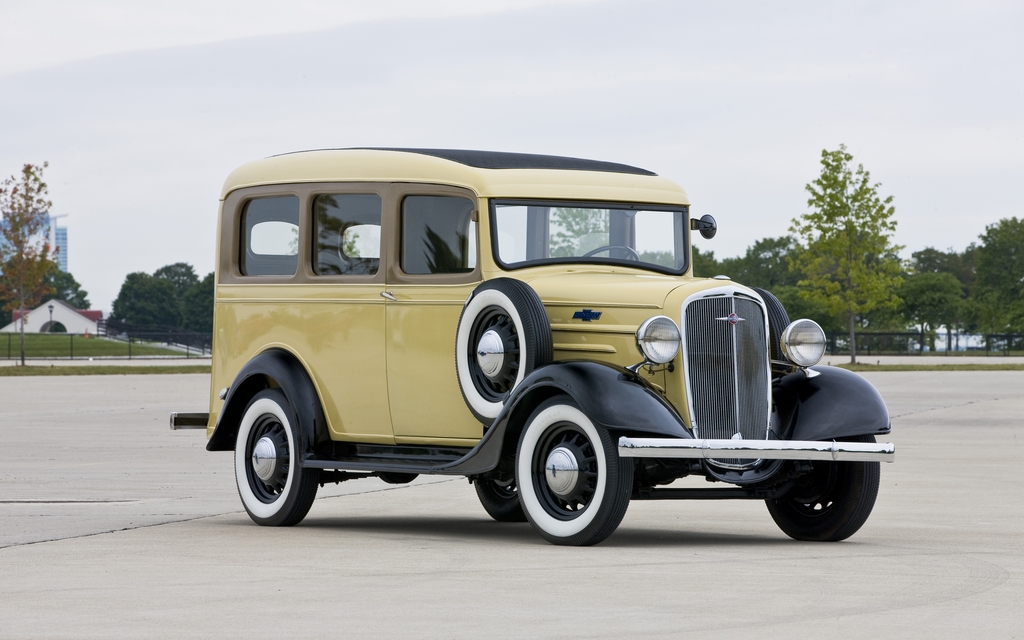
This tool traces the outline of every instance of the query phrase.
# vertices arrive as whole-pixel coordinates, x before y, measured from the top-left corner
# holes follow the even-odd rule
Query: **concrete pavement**
[[[903,372],[867,374],[890,404],[898,462],[883,466],[879,501],[865,527],[846,543],[794,543],[777,529],[761,502],[634,502],[616,534],[597,548],[565,548],[548,545],[526,525],[496,524],[486,516],[465,479],[429,478],[401,488],[366,479],[324,489],[304,523],[288,530],[256,527],[240,510],[228,453],[207,453],[200,431],[171,432],[165,424],[169,410],[203,411],[209,382],[206,375],[37,378],[0,378],[0,638],[163,637],[697,637],[756,635],[783,637],[1024,637],[1024,482],[1020,479],[1024,405],[1024,372]]]

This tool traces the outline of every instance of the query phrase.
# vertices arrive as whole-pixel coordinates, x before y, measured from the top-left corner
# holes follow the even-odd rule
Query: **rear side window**
[[[290,276],[295,274],[297,266],[299,223],[299,199],[295,195],[252,199],[245,204],[242,215],[243,245],[240,258],[240,270],[243,275],[258,276]]]
[[[472,271],[476,265],[475,223],[471,220],[475,204],[467,198],[451,196],[417,196],[405,197],[402,207],[402,232],[401,269],[407,274],[429,274],[464,273]]]
[[[372,275],[377,273],[379,268],[382,200],[378,194],[326,194],[315,197],[313,206],[315,223],[315,253],[314,272],[320,275]]]

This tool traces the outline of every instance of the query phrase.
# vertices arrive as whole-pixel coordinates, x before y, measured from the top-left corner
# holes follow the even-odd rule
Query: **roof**
[[[75,312],[91,321],[97,322],[103,319],[103,310],[80,310],[65,301],[57,299],[52,299],[41,304],[33,309],[26,310],[25,315],[27,316],[35,311],[44,309],[50,304],[59,304],[70,310]],[[12,321],[20,319],[22,315],[22,310],[14,310],[12,313]]]
[[[270,184],[350,181],[363,182],[421,182],[466,187],[482,197],[543,198],[647,202],[686,205],[690,202],[685,192],[679,185],[650,171],[623,164],[558,156],[466,150],[373,148],[310,150],[279,155],[243,165],[230,174],[223,188],[222,199],[235,189]]]
[[[368,147],[342,150],[366,150],[389,151],[420,154],[437,157],[468,166],[486,169],[535,169],[593,171],[653,176],[658,175],[648,170],[624,164],[562,156],[475,150],[441,149]]]

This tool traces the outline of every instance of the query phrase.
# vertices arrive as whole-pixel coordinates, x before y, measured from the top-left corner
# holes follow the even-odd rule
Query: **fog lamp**
[[[679,350],[681,337],[678,327],[673,320],[665,316],[654,316],[643,322],[638,329],[636,335],[638,348],[647,361],[657,364],[664,364],[672,361],[675,357]]]
[[[808,319],[798,319],[790,324],[783,332],[780,338],[782,351],[793,363],[801,367],[809,367],[820,361],[825,351],[826,341],[824,332],[816,322]]]

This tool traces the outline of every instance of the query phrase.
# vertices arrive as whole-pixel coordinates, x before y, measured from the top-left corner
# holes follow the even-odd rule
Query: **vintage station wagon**
[[[790,320],[774,295],[720,277],[696,277],[691,268],[690,231],[713,237],[717,223],[709,216],[693,219],[685,190],[652,172],[623,164],[541,155],[433,149],[340,149],[287,154],[245,164],[230,175],[223,189],[219,230],[210,413],[171,415],[172,428],[207,428],[209,450],[233,450],[238,491],[247,513],[261,525],[294,525],[306,517],[320,485],[372,476],[394,483],[407,483],[421,473],[468,476],[486,512],[499,521],[529,521],[541,536],[556,544],[593,545],[614,533],[632,499],[761,499],[783,532],[800,540],[841,540],[858,531],[876,500],[880,462],[893,460],[894,445],[874,440],[891,429],[886,407],[872,386],[854,373],[828,367],[812,369],[824,352],[824,334],[812,320]],[[706,488],[669,486],[687,475],[710,480]]]

